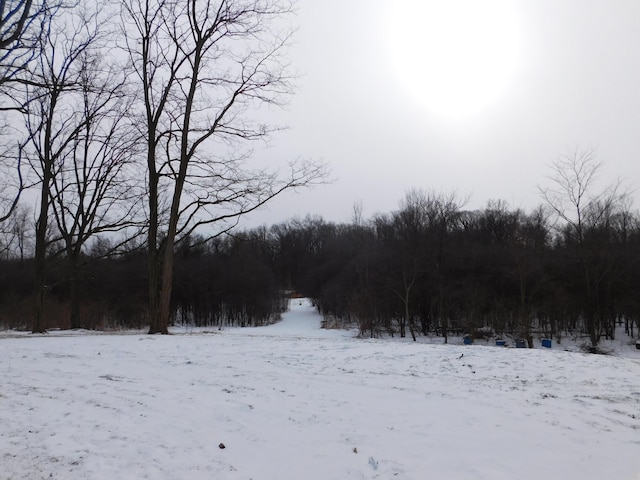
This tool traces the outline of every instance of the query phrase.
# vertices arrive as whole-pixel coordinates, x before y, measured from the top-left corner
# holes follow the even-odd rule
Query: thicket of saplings
[[[503,202],[491,202],[481,211],[466,211],[454,196],[410,195],[398,211],[363,221],[356,215],[352,224],[334,224],[314,216],[204,241],[200,238],[187,239],[178,246],[175,269],[175,286],[172,298],[172,317],[174,324],[201,326],[253,326],[274,322],[286,307],[286,292],[293,291],[313,299],[329,327],[358,326],[362,335],[377,337],[383,334],[406,336],[430,335],[509,336],[527,340],[531,346],[535,337],[548,337],[560,342],[565,335],[582,336],[591,349],[603,338],[613,338],[621,325],[631,338],[640,331],[640,221],[637,214],[619,207],[584,215],[578,228],[571,222],[559,227],[544,207],[528,213],[510,208]],[[147,258],[143,248],[103,258],[99,247],[86,251],[79,282],[80,326],[88,329],[141,328],[147,324]],[[33,294],[33,273],[28,255],[21,259],[7,248],[0,270],[0,325],[4,328],[29,328]],[[49,270],[46,303],[50,327],[69,328],[69,277],[62,254]]]

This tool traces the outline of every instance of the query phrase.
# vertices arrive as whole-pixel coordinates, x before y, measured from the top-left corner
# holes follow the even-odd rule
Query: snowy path
[[[348,338],[353,337],[355,333],[336,330],[327,330],[321,328],[321,318],[316,309],[308,299],[294,299],[290,301],[290,310],[283,314],[281,321],[269,326],[246,329],[232,329],[228,332],[254,336],[273,336],[303,338]]]
[[[408,479],[519,479],[640,480],[640,361],[553,351],[429,345],[354,339],[350,333],[319,330],[320,319],[308,303],[295,304],[280,324],[259,329],[228,329],[220,333],[165,336],[129,335],[92,335],[61,337],[0,338],[0,479],[232,479],[253,480]]]

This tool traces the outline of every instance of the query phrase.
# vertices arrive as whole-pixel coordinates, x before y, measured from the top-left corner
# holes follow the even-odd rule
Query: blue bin
[[[525,340],[519,339],[521,340],[516,340],[516,348],[526,348],[527,346],[527,344]]]
[[[465,345],[471,345],[473,342],[472,338],[467,336],[463,338],[463,341]]]
[[[496,346],[504,346],[502,347],[506,346],[506,341],[504,340],[496,340]]]
[[[542,347],[549,348],[553,347],[552,346],[552,340],[550,339],[544,338],[546,339],[542,339],[541,344],[542,342]]]

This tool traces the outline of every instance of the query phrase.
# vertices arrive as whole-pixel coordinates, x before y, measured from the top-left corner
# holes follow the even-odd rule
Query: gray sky
[[[288,124],[290,129],[275,136],[269,149],[259,154],[275,159],[303,157],[324,159],[330,164],[335,183],[285,195],[251,217],[249,223],[268,225],[310,213],[338,222],[351,220],[354,202],[362,202],[365,217],[394,210],[409,188],[423,188],[469,196],[468,209],[481,208],[491,199],[504,199],[513,207],[532,208],[541,203],[536,186],[545,183],[549,162],[575,148],[597,148],[598,158],[606,163],[602,173],[603,184],[621,178],[637,191],[640,168],[640,0],[528,0],[471,2],[487,6],[486,12],[472,12],[469,0],[299,0],[298,31],[290,59],[302,76],[298,82],[300,89],[285,112],[277,115],[277,121]],[[458,80],[436,81],[445,68],[430,56],[439,53],[455,62]],[[445,103],[457,81],[464,104],[484,103],[485,107],[460,113],[461,106]],[[465,31],[484,24],[475,37],[456,31],[464,26]],[[458,3],[453,12],[441,11],[435,7]],[[438,42],[437,53],[429,45]],[[477,65],[486,66],[486,71],[479,71]],[[486,44],[485,32],[492,32]]]

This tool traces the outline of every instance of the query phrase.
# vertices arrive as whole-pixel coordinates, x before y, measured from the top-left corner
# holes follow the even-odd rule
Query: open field
[[[270,327],[176,334],[171,336],[125,335],[93,335],[6,336],[0,339],[0,479],[251,479],[258,480],[289,479],[521,479],[640,479],[640,359],[538,349],[534,350],[355,339],[352,332],[319,330],[320,318],[306,301],[296,301],[281,323]]]

